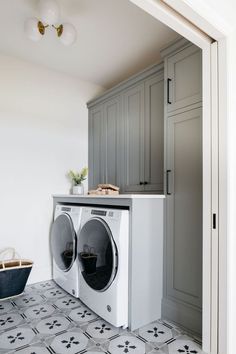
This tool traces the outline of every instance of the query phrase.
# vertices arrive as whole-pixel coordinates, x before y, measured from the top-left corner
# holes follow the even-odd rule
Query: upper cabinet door
[[[168,58],[167,58],[166,62],[167,66],[166,71],[167,78],[166,85],[166,96],[167,112],[171,112],[188,106],[200,102],[202,99],[202,55],[201,51],[197,46],[191,45],[183,50]]]
[[[164,75],[162,73],[152,77],[145,82],[145,116],[144,121],[145,155],[144,170],[145,175],[144,182],[145,191],[150,192],[156,192],[163,191],[163,168],[164,160],[163,162],[164,152]]]
[[[124,143],[125,147],[124,172],[124,181],[123,186],[124,192],[139,192],[144,191],[144,137],[143,133],[144,127],[144,83],[135,86],[131,88],[124,92],[123,96],[124,112],[124,121],[125,139]]]
[[[119,171],[120,161],[120,137],[119,130],[120,132],[121,109],[121,96],[117,96],[105,102],[103,107],[104,115],[104,122],[103,127],[104,139],[103,143],[105,146],[104,153],[105,151],[105,179],[106,183],[114,184],[120,186],[120,175]]]
[[[104,170],[104,151],[102,143],[103,137],[102,135],[103,131],[103,108],[101,104],[89,110],[89,170],[89,189],[97,188],[98,183],[104,183],[105,179]]]

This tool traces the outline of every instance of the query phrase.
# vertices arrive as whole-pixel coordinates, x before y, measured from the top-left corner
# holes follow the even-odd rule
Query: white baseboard
[[[38,267],[34,265],[33,266],[33,267],[28,280],[27,284],[33,284],[42,281],[44,281],[52,279],[52,272],[51,265],[48,266]]]
[[[193,306],[180,302],[176,302],[173,300],[167,298],[163,298],[162,301],[162,317],[163,319],[167,319],[176,323],[190,331],[197,334],[197,335],[201,335],[202,331],[202,311],[199,309],[193,307]]]

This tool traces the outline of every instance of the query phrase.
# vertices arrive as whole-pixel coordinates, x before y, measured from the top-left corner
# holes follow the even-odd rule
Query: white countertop
[[[58,198],[68,198],[66,197],[73,198],[96,198],[109,199],[113,198],[118,199],[161,199],[165,198],[165,195],[161,194],[129,194],[109,195],[82,195],[62,194],[54,194],[53,197]]]

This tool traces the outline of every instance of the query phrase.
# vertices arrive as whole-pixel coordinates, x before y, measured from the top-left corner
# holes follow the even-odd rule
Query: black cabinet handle
[[[146,181],[144,181],[144,185],[147,185],[149,183]]]
[[[167,103],[169,104],[173,103],[170,101],[170,96],[169,98],[170,94],[170,82],[172,81],[169,77],[167,80]]]
[[[166,185],[167,195],[171,195],[171,193],[169,191],[169,173],[171,173],[171,170],[167,170],[166,173]]]
[[[139,183],[140,185],[144,185],[144,182],[139,181],[141,182]]]

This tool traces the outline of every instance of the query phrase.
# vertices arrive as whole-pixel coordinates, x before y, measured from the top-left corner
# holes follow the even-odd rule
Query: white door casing
[[[187,10],[182,12],[187,17],[185,17],[160,0],[129,0],[151,15],[174,30],[181,35],[202,49],[202,65],[203,85],[202,89],[203,103],[203,124],[202,128],[203,134],[203,225],[203,337],[203,350],[209,354],[217,354],[218,333],[211,328],[213,318],[217,322],[216,327],[218,328],[218,318],[216,304],[214,298],[212,285],[212,271],[214,266],[214,272],[218,273],[218,269],[215,262],[211,263],[213,259],[218,259],[218,254],[216,254],[216,247],[212,247],[212,216],[213,212],[212,205],[212,193],[217,193],[213,200],[218,199],[218,188],[212,189],[212,140],[216,138],[215,133],[218,137],[216,118],[218,116],[212,113],[218,111],[218,104],[216,108],[216,101],[212,100],[212,82],[214,76],[217,80],[218,73],[212,71],[212,65],[216,59],[217,53],[212,51],[212,38],[195,26],[188,19],[189,14]],[[224,341],[221,345],[222,349],[220,354],[227,353],[226,342],[226,317],[224,315],[222,327]],[[222,258],[223,275],[227,276],[224,271],[226,262],[223,256]],[[226,297],[224,291],[222,308],[226,309]],[[222,151],[224,154],[225,144],[222,138]],[[223,182],[220,186],[225,190]],[[222,107],[224,111],[225,106],[223,101]],[[212,131],[212,124],[216,126]],[[223,245],[225,250],[226,240]],[[222,218],[225,216],[221,212]]]

